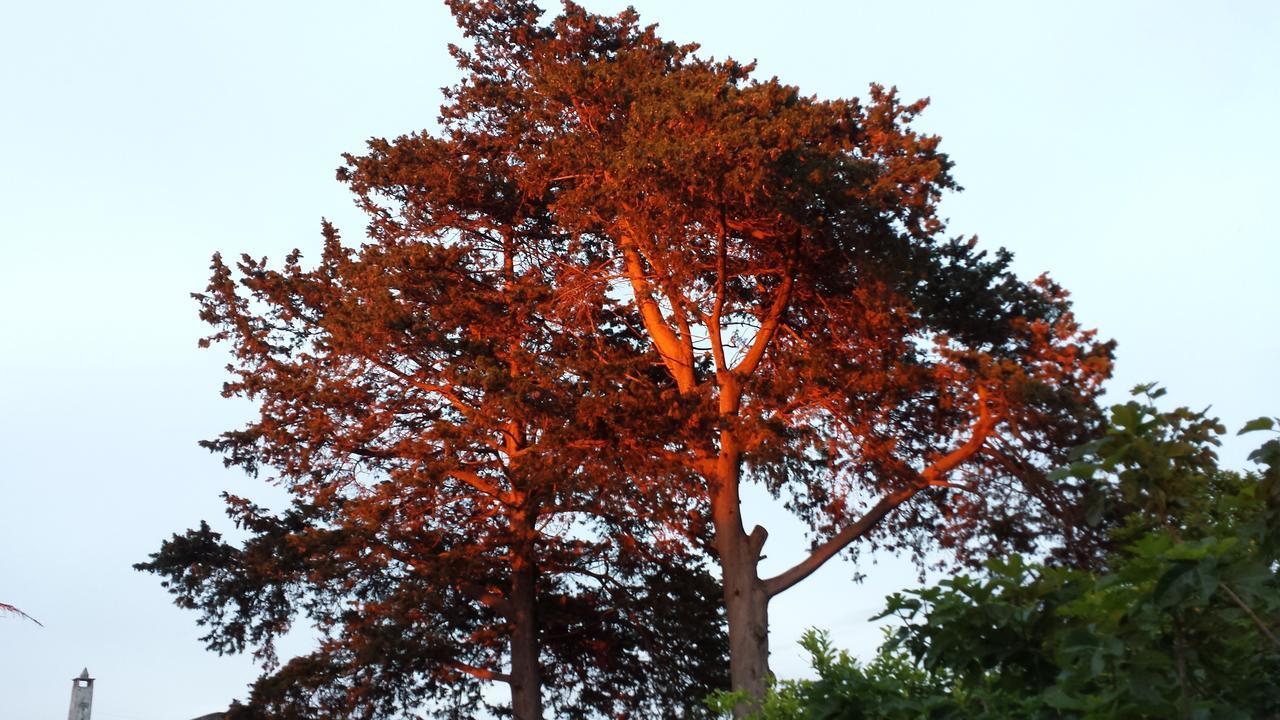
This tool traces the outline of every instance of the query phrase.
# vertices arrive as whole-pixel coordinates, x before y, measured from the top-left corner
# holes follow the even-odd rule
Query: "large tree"
[[[567,237],[547,224],[545,208],[505,184],[506,176],[463,143],[422,141],[414,166],[437,203],[405,234],[374,218],[374,241],[353,250],[326,223],[324,251],[313,269],[295,251],[278,270],[246,255],[235,269],[216,257],[208,290],[197,297],[214,342],[228,342],[234,357],[224,394],[252,399],[258,415],[249,425],[205,444],[233,465],[268,473],[293,496],[292,507],[274,514],[243,498],[227,497],[229,512],[248,539],[233,544],[205,525],[175,537],[138,568],[161,574],[181,605],[200,610],[208,645],[219,652],[253,648],[271,665],[274,641],[301,614],[322,636],[316,651],[262,677],[240,713],[247,717],[396,717],[430,705],[464,718],[484,703],[482,684],[496,680],[510,685],[511,711],[518,720],[542,718],[545,695],[561,717],[698,715],[704,695],[722,684],[724,644],[714,582],[671,526],[684,509],[656,491],[687,471],[667,461],[633,463],[632,445],[659,442],[664,424],[642,417],[654,363],[605,294],[569,285],[543,257],[562,252]],[[564,292],[587,293],[577,304],[562,302]]]
[[[1043,470],[1097,427],[1096,395],[1110,370],[1111,347],[1077,325],[1063,289],[1044,277],[1028,283],[1014,276],[1007,251],[981,252],[972,240],[948,237],[935,209],[941,194],[956,187],[938,140],[911,127],[926,102],[902,103],[894,91],[873,86],[868,100],[818,100],[778,81],[753,78],[753,66],[699,57],[694,46],[666,42],[629,10],[617,16],[597,16],[569,2],[549,24],[527,0],[448,0],[471,45],[453,49],[465,78],[447,91],[442,134],[475,149],[473,161],[500,168],[525,197],[541,197],[555,226],[572,238],[564,254],[546,259],[581,277],[577,287],[626,302],[630,321],[655,349],[664,373],[649,376],[648,416],[674,420],[662,440],[626,459],[677,458],[689,470],[664,490],[698,508],[689,524],[712,527],[729,624],[733,687],[758,696],[768,676],[768,602],[847,548],[945,546],[967,560],[986,550],[1032,549],[1050,532],[1065,538],[1059,553],[1085,552],[1073,515],[1079,484],[1049,480]],[[351,158],[344,175],[389,228],[400,232],[435,214],[439,199],[421,182],[417,159],[432,138],[421,134],[371,144],[368,154]],[[742,524],[742,483],[762,482],[814,531],[813,551],[776,577],[760,577],[758,567],[767,532]]]

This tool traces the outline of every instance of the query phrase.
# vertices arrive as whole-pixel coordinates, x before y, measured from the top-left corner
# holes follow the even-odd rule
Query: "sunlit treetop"
[[[1047,527],[1036,524],[1047,506],[1066,512],[1070,489],[1043,483],[1034,468],[1086,436],[1100,417],[1093,401],[1110,369],[1110,344],[1097,342],[1073,320],[1064,290],[1045,277],[1027,283],[1012,275],[1008,252],[984,253],[969,239],[946,237],[936,207],[943,193],[956,188],[938,138],[912,129],[927,101],[903,102],[894,90],[873,86],[866,99],[818,100],[776,80],[755,78],[753,66],[699,57],[696,46],[665,42],[632,11],[606,18],[567,2],[561,15],[545,22],[533,2],[450,3],[472,45],[453,48],[465,78],[446,93],[443,138],[466,149],[467,161],[448,172],[431,171],[432,148],[445,141],[423,133],[375,143],[340,173],[378,216],[374,238],[404,237],[452,226],[461,214],[442,187],[460,177],[491,179],[493,197],[537,199],[551,230],[569,243],[550,260],[564,273],[581,273],[583,287],[606,287],[608,296],[626,299],[682,394],[702,397],[713,414],[726,382],[742,385],[738,422],[748,474],[795,493],[791,504],[822,533],[839,528],[880,495],[917,482],[920,472],[981,430],[981,441],[954,477],[878,527],[887,539],[913,534],[960,543],[987,520],[1000,530],[993,539],[1024,546]],[[685,438],[695,465],[715,456],[718,439]],[[512,216],[543,217],[512,202]]]
[[[439,130],[372,142],[338,171],[370,218],[367,243],[350,248],[326,227],[326,247],[315,270],[292,255],[280,270],[246,257],[236,272],[217,261],[201,310],[235,354],[228,394],[251,397],[262,411],[253,424],[210,444],[235,464],[268,468],[298,497],[298,513],[340,536],[354,564],[320,572],[304,561],[289,578],[267,578],[263,587],[302,586],[334,602],[313,605],[335,638],[403,637],[419,592],[445,582],[452,601],[421,620],[430,668],[410,663],[371,681],[355,645],[338,643],[313,675],[319,682],[396,693],[397,672],[438,694],[456,677],[509,679],[517,718],[538,718],[542,706],[528,686],[545,680],[555,702],[609,713],[657,701],[640,680],[644,656],[576,645],[587,633],[555,627],[618,618],[617,638],[645,625],[645,611],[615,592],[616,614],[584,613],[611,588],[645,587],[650,568],[697,577],[690,549],[705,546],[720,565],[734,687],[759,697],[768,676],[768,599],[798,583],[839,551],[878,545],[923,552],[940,544],[965,560],[1004,550],[1049,549],[1061,560],[1080,561],[1094,553],[1080,507],[1085,484],[1044,470],[1099,428],[1096,398],[1110,372],[1112,348],[1075,322],[1065,291],[1046,277],[1024,282],[1010,271],[1010,254],[948,235],[936,209],[943,194],[957,189],[939,139],[912,127],[925,105],[874,85],[864,100],[814,98],[738,62],[701,57],[696,46],[665,42],[632,11],[601,17],[569,2],[551,19],[530,1],[449,1],[468,43],[452,49],[464,78],[446,92]],[[742,525],[741,482],[761,482],[813,529],[813,551],[772,579],[757,574],[766,530]],[[150,568],[169,574],[218,623],[226,589],[175,562]],[[676,665],[684,688],[706,687],[705,666]],[[199,547],[210,567],[237,557],[206,537]],[[715,624],[689,597],[685,616]],[[619,671],[589,658],[621,657]]]

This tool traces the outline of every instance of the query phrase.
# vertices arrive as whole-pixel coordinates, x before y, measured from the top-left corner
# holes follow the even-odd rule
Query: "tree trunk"
[[[512,564],[511,606],[513,623],[511,637],[511,663],[510,684],[512,699],[512,707],[515,720],[542,720],[541,675],[536,607],[536,567],[531,559],[532,549],[530,542],[526,547],[517,547]]]
[[[768,597],[756,571],[756,562],[749,537],[741,534],[739,545],[748,552],[744,556],[729,562],[722,556],[722,574],[729,632],[731,688],[736,691],[745,691],[751,700],[734,708],[735,717],[745,717],[759,709],[759,704],[765,693],[769,677],[768,616]]]
[[[733,426],[727,423],[721,431],[712,502],[712,516],[717,550],[720,556],[724,597],[729,633],[731,690],[745,691],[750,699],[734,708],[735,718],[746,717],[757,710],[766,690],[769,676],[768,655],[768,596],[758,574],[758,562],[767,533],[758,526],[748,536],[742,523],[739,490],[741,451]],[[721,419],[731,421],[737,415],[737,387],[729,387],[730,397],[722,396]]]

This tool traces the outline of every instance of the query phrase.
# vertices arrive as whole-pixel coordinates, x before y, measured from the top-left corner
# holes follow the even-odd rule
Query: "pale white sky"
[[[317,250],[319,217],[329,216],[355,240],[363,224],[333,174],[341,151],[360,151],[364,139],[429,127],[454,68],[444,46],[459,35],[437,1],[222,3],[44,1],[6,3],[0,24],[0,199],[0,601],[18,604],[47,626],[0,619],[0,715],[7,720],[53,720],[66,714],[70,680],[86,665],[98,679],[94,720],[181,720],[223,708],[255,674],[249,660],[205,654],[191,613],[175,609],[155,579],[130,570],[170,534],[207,519],[222,525],[219,490],[270,498],[258,483],[226,470],[194,443],[239,423],[246,409],[218,396],[223,357],[194,347],[202,329],[187,294],[203,287],[213,250],[279,257],[293,247]],[[1176,404],[1211,405],[1233,429],[1254,416],[1280,414],[1280,253],[1275,220],[1280,111],[1280,4],[1269,2],[881,2],[698,0],[636,0],[641,15],[673,40],[702,42],[706,53],[760,61],[760,70],[823,96],[863,94],[869,81],[898,85],[906,95],[934,98],[922,126],[942,135],[966,192],[945,201],[953,229],[1014,250],[1025,275],[1049,271],[1074,293],[1082,319],[1120,341],[1115,398],[1136,382],[1161,380]],[[793,641],[806,626],[831,628],[839,644],[864,654],[879,638],[866,621],[886,594],[913,582],[913,569],[884,558],[864,585],[852,585],[848,563],[834,563],[772,604],[774,667],[783,676],[802,671]],[[747,519],[762,518],[772,531],[768,553],[779,568],[793,561],[804,544],[795,527],[754,501]],[[1248,445],[1236,442],[1223,455],[1240,468]],[[622,2],[587,0],[591,10],[616,11]]]

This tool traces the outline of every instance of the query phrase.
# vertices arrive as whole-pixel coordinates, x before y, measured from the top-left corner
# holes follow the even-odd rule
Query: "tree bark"
[[[740,496],[741,448],[734,428],[742,390],[730,372],[721,377],[720,415],[722,424],[715,476],[713,480],[712,511],[716,547],[720,557],[723,589],[729,632],[731,688],[735,691],[745,691],[749,699],[734,708],[734,718],[743,718],[757,711],[767,688],[769,675],[768,654],[768,593],[757,572],[760,555],[767,533],[759,525],[748,536],[742,523]]]
[[[734,717],[745,718],[759,709],[760,702],[766,692],[769,675],[768,616],[768,596],[757,574],[755,553],[751,548],[751,537],[740,533],[736,542],[720,543],[722,556],[722,576],[729,633],[731,687],[736,691],[744,691],[749,699],[734,708]]]
[[[536,567],[532,560],[532,542],[527,537],[519,541],[513,553],[512,570],[511,602],[512,616],[510,685],[514,720],[542,720],[541,675],[536,607],[536,588],[537,576]]]

